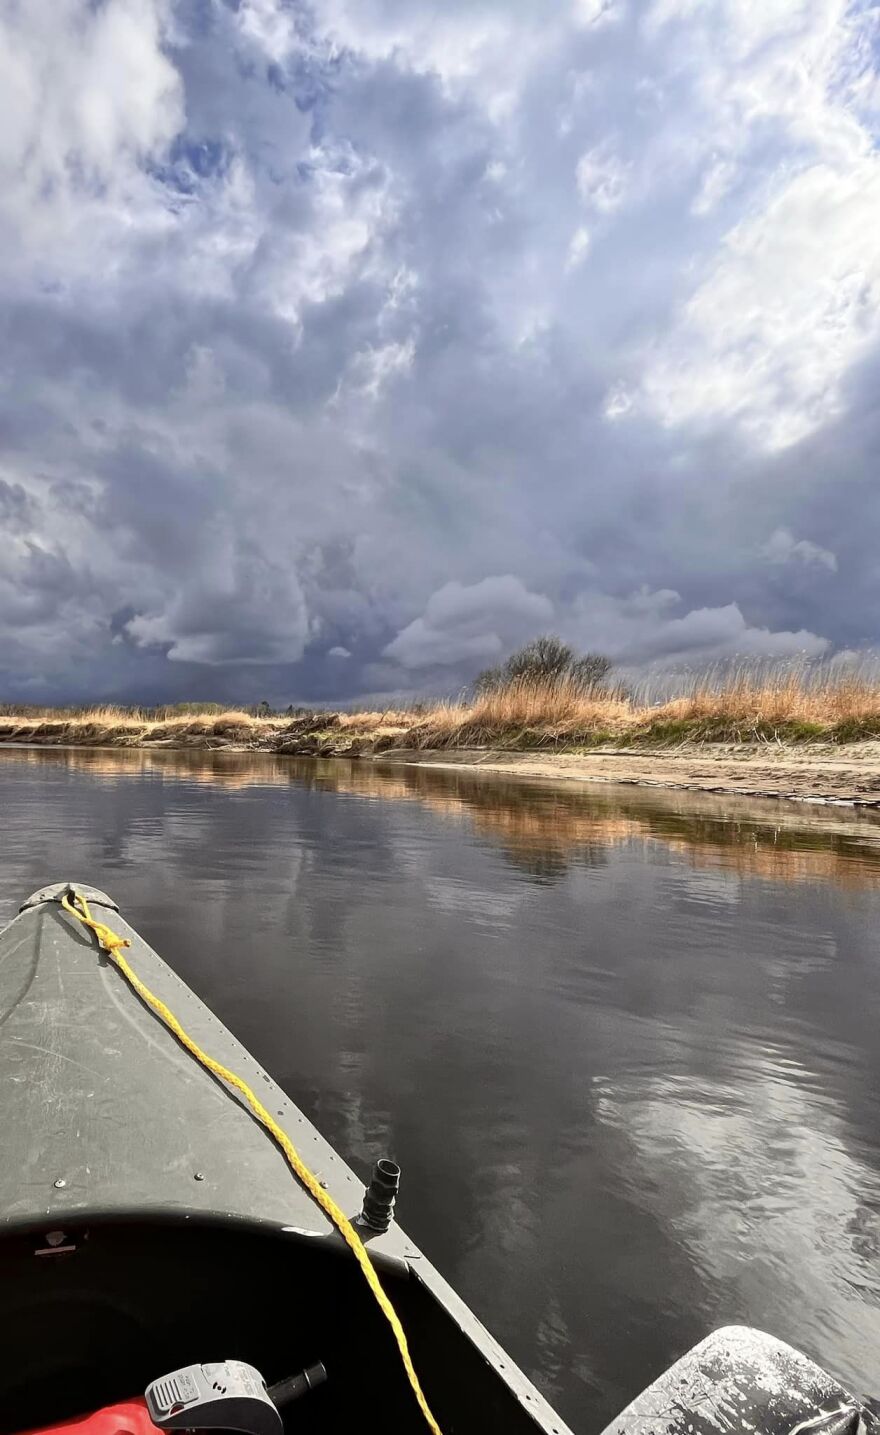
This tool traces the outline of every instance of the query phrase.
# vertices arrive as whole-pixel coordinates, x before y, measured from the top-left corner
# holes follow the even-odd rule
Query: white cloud
[[[539,67],[542,58],[554,49],[566,28],[564,16],[556,24],[543,12],[527,7],[516,10],[502,0],[477,0],[463,8],[436,5],[419,0],[404,4],[375,0],[323,0],[315,19],[332,53],[349,50],[370,61],[390,61],[410,73],[436,75],[449,95],[466,94],[496,125],[503,126],[514,114],[530,75]]]
[[[335,659],[345,660],[351,658],[351,652],[343,646],[334,646],[328,650],[328,656]]]
[[[213,666],[288,663],[301,659],[310,632],[305,600],[295,570],[238,547],[234,538],[218,535],[210,554],[210,566],[192,573],[157,611],[138,615],[125,625],[129,636],[139,647],[168,646],[167,656],[172,661],[201,663]]]
[[[778,565],[797,563],[809,567],[823,567],[831,572],[836,572],[838,567],[836,555],[831,551],[805,539],[797,540],[787,528],[781,527],[775,530],[760,552],[771,563]]]
[[[359,352],[353,361],[351,376],[353,384],[363,393],[373,399],[378,398],[384,389],[394,378],[407,372],[412,366],[415,355],[415,341],[412,337],[407,339],[369,347]]]
[[[76,0],[28,0],[27,4],[4,6],[0,19],[0,221],[16,230],[18,244],[0,232],[5,259],[69,258],[71,243],[89,242],[92,262],[102,243],[125,234],[133,226],[154,228],[167,222],[160,194],[142,167],[144,161],[161,154],[184,122],[183,91],[179,75],[162,50],[167,8],[163,0],[109,0],[105,5],[84,7]],[[109,256],[102,253],[102,266],[105,273]]]
[[[625,196],[627,179],[626,166],[615,152],[611,142],[603,142],[583,154],[579,160],[576,169],[576,185],[582,200],[591,209],[601,214],[609,214],[620,206]]]
[[[687,659],[696,663],[738,657],[785,657],[799,654],[816,657],[828,650],[828,640],[808,631],[776,631],[748,624],[737,603],[694,609],[679,615],[675,611],[682,606],[678,592],[666,589],[653,591],[643,588],[622,598],[594,591],[579,595],[564,623],[564,635],[584,650],[601,651],[621,663],[640,664]]]
[[[727,233],[715,258],[694,268],[703,274],[671,329],[645,357],[644,395],[648,408],[666,424],[734,422],[759,447],[776,451],[798,441],[842,412],[846,375],[880,337],[880,253],[873,238],[880,226],[880,158],[859,112],[864,100],[864,16],[846,0],[722,0],[719,6],[703,7],[686,0],[657,0],[644,23],[652,44],[664,39],[673,47],[680,73],[691,76],[693,105],[687,134],[679,137],[679,156],[698,169],[698,187],[691,211],[704,217],[717,209],[736,186],[747,182],[755,150],[761,186],[749,185],[747,213]]]
[[[875,629],[869,419],[840,431],[822,469],[806,444],[796,472],[741,447],[778,447],[843,412],[852,367],[877,344],[877,163],[869,138],[877,87],[869,35],[840,0],[727,0],[642,6],[573,0],[549,13],[517,0],[434,5],[433,0],[326,0],[312,9],[281,0],[179,5],[170,0],[0,0],[0,291],[6,383],[0,409],[13,536],[0,567],[0,646],[51,657],[57,686],[92,683],[109,655],[122,692],[184,683],[183,661],[224,666],[305,661],[289,683],[326,673],[326,646],[341,634],[354,658],[333,660],[355,688],[395,632],[382,673],[461,663],[461,676],[544,629],[562,627],[620,655],[822,650],[818,629],[852,645]],[[642,575],[700,598],[585,596],[573,612],[567,595],[611,572]],[[769,553],[718,523],[766,472]],[[823,576],[837,555],[853,602],[838,583],[778,582],[779,573]],[[650,531],[660,492],[666,521],[661,536]]]
[[[880,249],[873,238],[880,228],[880,160],[868,156],[843,172],[818,164],[786,183],[766,207],[730,232],[717,262],[684,308],[680,320],[645,376],[644,392],[649,407],[667,424],[734,419],[760,445],[772,450],[791,445],[841,412],[845,374],[880,338]]]
[[[397,57],[413,69],[434,71],[447,82],[469,78],[488,60],[488,52],[509,33],[510,18],[486,5],[463,13],[452,8],[440,12],[416,5],[404,9],[356,0],[324,0],[319,21],[322,28],[337,43],[376,60]]]
[[[585,226],[579,226],[575,231],[569,243],[565,267],[567,273],[580,267],[588,255],[590,246],[590,232]]]
[[[430,597],[423,615],[404,628],[384,650],[384,655],[411,669],[475,661],[492,661],[502,656],[518,641],[529,638],[553,619],[554,607],[546,596],[529,591],[519,579],[511,575],[485,578],[472,586],[450,581]]]
[[[712,157],[702,174],[698,192],[691,204],[691,212],[699,217],[709,215],[730,190],[738,175],[738,166],[730,157]]]
[[[385,280],[392,277],[383,268],[381,239],[394,220],[394,207],[389,184],[372,173],[372,161],[348,147],[315,149],[307,156],[313,170],[310,195],[311,221],[308,225],[275,227],[257,236],[250,267],[254,295],[270,309],[293,324],[299,323],[303,304],[320,304],[341,294],[357,274]]]
[[[633,408],[633,400],[632,393],[624,382],[618,382],[611,387],[606,396],[603,408],[604,416],[609,420],[614,421],[626,416]]]
[[[245,0],[237,12],[236,19],[242,35],[260,49],[271,60],[279,64],[292,51],[296,43],[296,32],[293,10],[274,0]]]
[[[575,24],[582,27],[601,27],[619,22],[626,12],[625,0],[573,0],[573,13]]]
[[[508,575],[468,586],[450,582],[432,596],[423,615],[404,628],[383,653],[408,669],[466,662],[492,662],[508,654],[515,645],[554,625],[581,651],[602,651],[619,663],[637,665],[687,661],[698,663],[737,657],[779,658],[797,655],[818,656],[828,650],[828,640],[808,631],[775,631],[748,623],[736,603],[681,612],[681,599],[674,590],[643,588],[621,598],[594,590],[582,592],[569,607],[556,612],[546,596],[528,591],[519,580]]]

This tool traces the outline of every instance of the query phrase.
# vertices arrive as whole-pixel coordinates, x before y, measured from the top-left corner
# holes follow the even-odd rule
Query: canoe
[[[0,1171],[0,1430],[14,1432],[62,1426],[87,1435],[147,1435],[159,1428],[234,1429],[253,1435],[380,1428],[391,1435],[427,1430],[388,1320],[343,1235],[293,1173],[281,1149],[235,1087],[203,1067],[129,981],[99,935],[63,907],[75,889],[94,920],[127,941],[124,959],[155,1000],[173,1014],[196,1046],[239,1076],[290,1140],[319,1186],[353,1224],[402,1326],[426,1401],[442,1434],[571,1435],[571,1431],[391,1216],[397,1169],[383,1162],[366,1187],[281,1089],[99,890],[59,882],[34,894],[0,935],[0,1056],[2,1159]],[[707,1387],[726,1392],[719,1408],[747,1412],[752,1428],[782,1435],[818,1413],[854,1411],[864,1423],[871,1412],[805,1357],[755,1332],[721,1331],[690,1353],[608,1427],[607,1435],[724,1431],[746,1427],[705,1416]]]
[[[0,1420],[7,1431],[34,1428],[141,1394],[153,1380],[193,1362],[233,1358],[256,1367],[270,1384],[322,1362],[327,1381],[296,1404],[296,1430],[360,1429],[372,1409],[391,1433],[426,1430],[383,1315],[333,1225],[292,1175],[283,1154],[234,1092],[205,1072],[122,978],[93,935],[61,908],[65,882],[37,891],[0,936],[0,1077],[3,1087],[0,1222],[3,1279],[0,1288]],[[568,1429],[411,1240],[393,1222],[385,1233],[360,1231],[408,1338],[414,1364],[441,1429],[563,1434]],[[129,941],[127,961],[202,1047],[253,1087],[329,1194],[353,1218],[363,1209],[364,1184],[224,1026],[128,924],[107,894],[84,886],[91,912]]]

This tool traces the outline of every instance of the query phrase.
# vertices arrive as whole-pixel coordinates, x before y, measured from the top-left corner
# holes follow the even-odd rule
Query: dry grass
[[[439,703],[412,722],[407,737],[414,746],[478,746],[493,743],[503,746],[532,747],[690,741],[845,741],[880,736],[880,677],[873,673],[825,664],[755,664],[702,675],[690,680],[683,691],[661,703],[650,704],[620,686],[597,687],[587,692],[571,681],[517,681],[472,700]],[[395,714],[396,721],[403,724],[406,714]]]
[[[235,737],[245,740],[274,732],[279,720],[255,716],[241,710],[232,709],[210,714],[194,712],[176,712],[168,716],[159,716],[139,710],[105,705],[93,708],[67,711],[47,708],[26,710],[23,714],[7,708],[0,713],[0,739],[8,741],[33,741],[118,746],[180,741],[188,738],[202,743],[213,738],[224,739]]]
[[[632,721],[633,707],[624,694],[613,689],[585,692],[577,684],[564,680],[542,682],[518,679],[504,687],[490,691],[470,701],[448,702],[437,705],[426,712],[412,726],[410,735],[416,746],[462,747],[495,743],[520,747],[554,745],[588,740],[622,731]]]
[[[239,709],[225,710],[215,704],[215,711],[203,713],[196,708],[183,710],[127,708],[113,705],[101,705],[79,708],[21,707],[5,704],[0,707],[0,721],[14,720],[31,723],[48,722],[64,722],[72,727],[85,724],[116,725],[139,727],[199,722],[220,724],[234,722],[245,724],[269,721]]]
[[[880,735],[880,681],[868,674],[827,665],[763,667],[744,667],[719,679],[711,676],[695,681],[689,691],[645,712],[634,710],[634,726],[648,737],[675,736],[678,728],[682,737],[706,740],[774,740],[803,741],[813,739],[843,741]]]
[[[731,672],[703,674],[662,703],[650,703],[620,687],[608,686],[586,691],[573,682],[520,680],[476,698],[341,713],[300,711],[297,715],[265,714],[207,704],[161,709],[130,709],[109,705],[67,710],[0,708],[0,740],[119,745],[222,745],[271,748],[308,736],[320,741],[337,739],[343,744],[359,739],[390,746],[457,748],[493,745],[515,749],[719,741],[848,741],[880,736],[880,678],[866,670],[842,669],[831,665],[779,665],[748,665]]]

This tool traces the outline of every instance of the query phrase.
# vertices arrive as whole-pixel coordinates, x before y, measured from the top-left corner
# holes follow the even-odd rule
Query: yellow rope
[[[74,891],[72,902],[66,893],[62,898],[62,906],[67,912],[93,931],[98,941],[134,990],[155,1012],[186,1049],[210,1072],[240,1093],[253,1113],[278,1144],[298,1179],[331,1220],[354,1255],[377,1302],[392,1329],[410,1385],[423,1415],[433,1435],[442,1435],[431,1412],[414,1368],[403,1327],[381,1284],[368,1252],[349,1219],[305,1164],[290,1139],[244,1080],[203,1051],[185,1030],[172,1012],[138,977],[122,954],[122,949],[130,946],[130,941],[113,932],[108,926],[92,917],[87,900],[83,894]]]

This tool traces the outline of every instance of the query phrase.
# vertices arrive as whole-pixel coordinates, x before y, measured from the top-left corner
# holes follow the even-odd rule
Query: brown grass
[[[18,721],[27,723],[62,722],[73,728],[83,725],[125,726],[135,728],[201,723],[206,726],[239,723],[243,725],[258,724],[270,721],[277,724],[277,719],[260,718],[239,709],[223,710],[206,715],[197,710],[167,713],[159,710],[160,716],[153,710],[106,705],[71,709],[40,707],[17,708],[12,705],[3,705],[0,709],[0,722]]]
[[[376,708],[359,711],[261,715],[245,709],[220,709],[219,705],[193,705],[193,709],[130,709],[108,705],[70,710],[0,707],[0,740],[108,745],[229,745],[270,748],[305,734],[345,742],[360,738],[390,746],[449,748],[496,746],[515,749],[721,741],[842,742],[880,736],[880,681],[867,672],[828,666],[759,665],[721,674],[705,674],[662,703],[650,703],[614,685],[586,691],[568,681],[518,681],[473,699],[445,700],[429,706]]]
[[[539,682],[519,679],[502,688],[481,695],[471,701],[448,702],[435,705],[411,726],[410,736],[415,746],[456,747],[485,745],[489,743],[516,746],[550,746],[588,740],[622,731],[632,722],[633,706],[623,693],[612,689],[586,692],[566,680]]]
[[[245,741],[274,732],[278,725],[277,721],[251,715],[244,711],[232,709],[209,715],[183,712],[164,717],[149,716],[139,709],[125,709],[107,705],[74,711],[30,708],[24,715],[8,710],[0,715],[0,740],[125,746],[147,743],[171,743],[188,739],[204,744],[212,739],[229,739],[235,737]]]
[[[665,727],[673,737],[675,727],[681,727],[683,736],[707,740],[727,739],[733,741],[771,739],[801,741],[816,738],[840,741],[880,735],[880,682],[863,673],[822,665],[814,667],[743,668],[721,680],[706,678],[695,682],[689,691],[647,712],[633,711],[635,730],[644,729],[646,736],[661,736]]]
[[[522,679],[476,698],[441,701],[415,714],[404,709],[343,714],[339,724],[354,733],[393,733],[415,747],[457,747],[495,744],[517,748],[678,741],[844,741],[880,736],[880,678],[868,672],[826,665],[756,664],[729,671],[704,674],[690,681],[683,691],[661,703],[649,703],[619,686],[599,687],[587,692],[569,681],[533,681]]]

